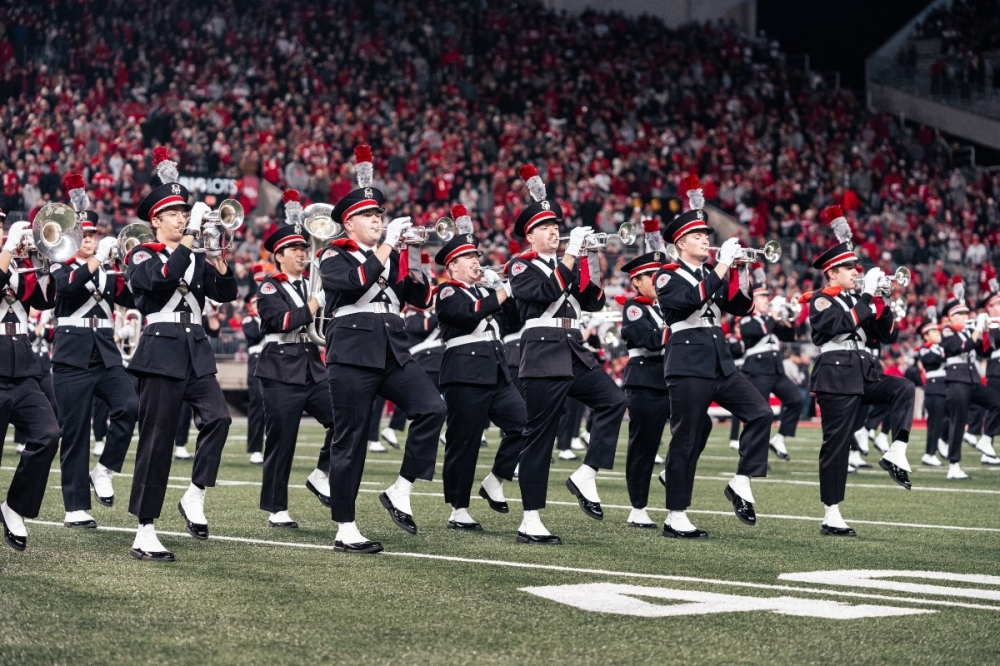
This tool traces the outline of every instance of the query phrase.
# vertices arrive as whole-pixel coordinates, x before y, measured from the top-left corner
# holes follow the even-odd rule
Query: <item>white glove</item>
[[[565,252],[574,256],[579,256],[581,250],[584,246],[585,241],[588,236],[594,232],[591,226],[574,228],[570,233],[570,237]]]
[[[102,265],[108,262],[111,255],[114,251],[117,244],[117,239],[109,236],[102,239],[98,244],[94,257]]]
[[[190,212],[190,218],[186,229],[200,233],[204,216],[211,212],[211,210],[208,205],[203,202],[196,202],[193,206]]]
[[[878,288],[878,284],[881,278],[885,275],[883,269],[876,267],[874,267],[867,272],[864,279],[863,293],[874,296]]]
[[[391,246],[395,247],[406,230],[412,226],[411,217],[403,217],[394,219],[390,222],[386,229],[385,243]]]
[[[513,298],[512,288],[508,279],[501,282],[500,287],[506,294],[508,298]]]
[[[975,325],[975,329],[979,331],[986,331],[990,324],[990,319],[988,313],[981,313],[977,315]]]
[[[313,297],[319,304],[319,310],[325,309],[326,299],[325,290],[320,290],[314,294]]]
[[[12,253],[20,244],[24,236],[30,233],[30,223],[25,221],[15,223],[10,227],[6,241],[2,249]]]
[[[718,263],[732,266],[741,249],[739,239],[735,237],[732,237],[724,242],[720,247],[718,253]]]
[[[493,289],[497,289],[501,280],[498,274],[493,269],[485,269],[482,276],[482,281],[487,288]]]

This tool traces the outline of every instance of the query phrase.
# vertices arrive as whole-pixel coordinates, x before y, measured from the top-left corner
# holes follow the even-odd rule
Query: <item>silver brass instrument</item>
[[[331,239],[343,233],[343,226],[332,219],[333,205],[321,203],[315,203],[303,208],[303,224],[311,239],[311,248],[309,261],[310,271],[310,298],[314,297],[317,293],[323,289],[320,273],[320,261],[319,254],[325,244]],[[307,329],[307,333],[311,341],[320,346],[326,346],[325,329],[327,322],[325,308],[317,311]]]
[[[738,252],[734,260],[734,264],[750,264],[758,262],[762,259],[769,263],[776,263],[780,258],[782,253],[782,249],[779,242],[775,240],[771,240],[766,243],[764,248],[760,249],[740,247]],[[668,245],[667,253],[673,262],[679,260],[679,251],[675,245]],[[717,252],[721,248],[714,247],[709,247],[708,250]]]
[[[442,242],[447,242],[453,238],[456,232],[456,226],[454,222],[451,218],[443,217],[438,220],[434,227],[423,227],[411,226],[404,232],[400,240],[402,244],[422,245],[430,239],[432,230]]]
[[[203,242],[203,248],[192,248],[193,252],[207,253],[216,255],[231,248],[234,239],[233,232],[242,226],[245,216],[243,207],[236,199],[225,199],[216,210],[210,212],[204,216],[202,223],[201,237]],[[224,242],[226,231],[230,234],[228,239]]]
[[[597,250],[606,248],[609,240],[613,238],[617,238],[626,245],[631,245],[635,242],[637,235],[635,225],[629,222],[624,222],[615,234],[611,234],[604,232],[595,232],[586,237],[583,250]],[[570,236],[560,236],[559,240],[569,240]]]
[[[39,210],[32,224],[32,237],[24,241],[12,255],[23,260],[34,254],[42,257],[41,265],[36,267],[11,269],[17,273],[48,273],[50,263],[66,261],[76,254],[83,242],[83,231],[77,219],[75,210],[70,206],[59,203],[49,203]]]
[[[139,309],[131,309],[115,305],[115,340],[123,359],[126,363],[131,360],[139,341],[142,331],[142,323],[143,317]]]
[[[140,222],[127,225],[119,234],[116,240],[114,253],[115,257],[115,269],[107,274],[126,274],[126,260],[132,250],[142,244],[153,242],[156,240],[155,234],[149,225]]]
[[[889,305],[896,319],[901,319],[905,318],[907,311],[907,306],[905,301],[901,298],[898,298],[889,303]]]
[[[884,275],[879,279],[875,295],[883,297],[891,296],[894,287],[893,282],[902,287],[907,287],[911,280],[911,273],[909,269],[905,267],[899,267],[892,276]],[[864,285],[864,276],[855,276],[855,283],[860,290]]]

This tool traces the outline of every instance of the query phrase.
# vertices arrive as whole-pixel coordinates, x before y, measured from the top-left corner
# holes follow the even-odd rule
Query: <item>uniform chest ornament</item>
[[[640,319],[642,315],[642,311],[638,306],[632,305],[627,309],[626,314],[629,321],[636,321]]]

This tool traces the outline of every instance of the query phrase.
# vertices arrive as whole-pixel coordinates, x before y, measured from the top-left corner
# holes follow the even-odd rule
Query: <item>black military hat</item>
[[[169,150],[164,146],[158,146],[153,152],[156,172],[151,182],[154,186],[153,190],[142,199],[137,210],[137,216],[142,220],[148,222],[162,211],[172,208],[180,208],[186,211],[191,210],[189,191],[177,182],[178,177],[177,164],[169,159]]]
[[[823,210],[820,215],[821,222],[830,226],[833,230],[838,243],[829,248],[818,256],[813,262],[813,267],[823,272],[844,264],[858,263],[858,258],[854,251],[853,243],[851,239],[852,233],[840,205],[832,205]]]
[[[949,317],[954,315],[963,313],[967,314],[969,313],[969,309],[964,299],[952,298],[945,303],[944,316]]]
[[[479,241],[472,233],[467,234],[458,234],[442,246],[435,256],[435,261],[438,265],[446,267],[451,261],[460,256],[467,254],[473,253],[481,257],[483,253],[479,248]]]
[[[264,249],[272,253],[276,253],[290,246],[296,245],[309,246],[308,233],[299,225],[283,225],[267,237],[263,242]]]
[[[84,233],[92,232],[96,232],[96,226],[99,220],[99,216],[97,212],[90,210],[85,210],[76,212],[76,218],[79,223],[81,228]]]
[[[385,197],[383,192],[372,186],[373,178],[373,168],[371,148],[367,145],[360,145],[355,148],[356,166],[356,174],[359,188],[348,193],[335,205],[331,214],[333,221],[341,224],[352,216],[367,210],[376,209],[380,214],[384,212]]]
[[[927,318],[920,321],[917,326],[917,329],[921,335],[926,335],[929,331],[934,330],[940,330],[940,326],[936,320]]]
[[[669,262],[669,257],[665,251],[659,250],[658,251],[648,252],[639,256],[631,261],[623,265],[620,270],[628,274],[630,278],[637,277],[644,274],[652,274],[659,270],[664,264]]]
[[[670,243],[676,243],[678,239],[687,234],[696,232],[713,233],[713,229],[707,224],[707,216],[703,210],[699,209],[695,209],[684,213],[676,217],[671,221],[663,225],[662,232],[663,238]]]
[[[563,220],[563,212],[558,203],[546,199],[546,188],[537,171],[533,165],[529,164],[521,168],[519,174],[526,183],[530,194],[534,201],[522,210],[515,221],[514,234],[524,239],[533,228],[541,224],[554,222],[557,224]]]
[[[994,277],[989,279],[987,288],[982,295],[977,305],[977,309],[985,309],[989,303],[998,298],[1000,298],[1000,286],[996,277]]]

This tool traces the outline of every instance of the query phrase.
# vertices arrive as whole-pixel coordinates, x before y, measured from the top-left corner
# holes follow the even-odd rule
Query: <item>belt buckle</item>
[[[85,325],[91,329],[96,330],[99,326],[99,318],[95,317],[90,317],[85,319]]]
[[[17,322],[4,322],[4,330],[6,335],[14,335],[18,334],[17,326]]]
[[[384,314],[388,313],[387,303],[382,302],[377,302],[372,304],[373,308],[373,312],[377,313]]]
[[[484,333],[484,337],[486,340],[490,340],[494,341],[497,339],[493,331],[485,331]]]
[[[572,320],[568,318],[561,318],[563,317],[557,319],[558,327],[565,329],[569,329],[573,328],[572,323],[571,325]]]

